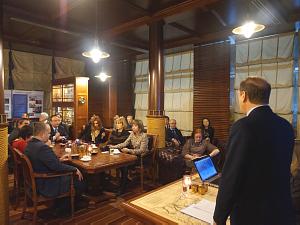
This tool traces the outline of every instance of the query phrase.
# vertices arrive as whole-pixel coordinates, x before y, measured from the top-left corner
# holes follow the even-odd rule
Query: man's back
[[[223,174],[218,197],[220,201],[216,208],[216,217],[224,217],[227,215],[220,213],[224,207],[233,209],[230,213],[233,224],[248,224],[285,225],[294,224],[290,221],[293,217],[289,183],[290,177],[290,166],[294,142],[294,137],[293,130],[290,124],[285,120],[273,113],[269,106],[260,106],[252,111],[248,116],[236,122],[232,127],[227,158],[223,170]],[[231,203],[225,196],[232,196]]]

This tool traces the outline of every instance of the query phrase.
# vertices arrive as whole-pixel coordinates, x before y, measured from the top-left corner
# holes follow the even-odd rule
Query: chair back
[[[24,181],[24,186],[25,194],[30,197],[35,198],[37,197],[36,188],[36,184],[33,170],[32,165],[28,157],[25,155],[19,152],[20,154],[23,171]]]
[[[14,176],[16,179],[19,178],[22,173],[21,158],[19,154],[19,153],[22,154],[22,153],[18,151],[18,150],[14,148],[9,144],[8,147],[10,153],[12,157],[14,165],[13,172],[14,172]]]
[[[158,137],[158,135],[157,134],[153,134],[147,133],[148,141],[148,146],[149,152],[152,152],[153,156],[153,160],[155,159],[156,155],[157,146],[158,142],[157,143]]]

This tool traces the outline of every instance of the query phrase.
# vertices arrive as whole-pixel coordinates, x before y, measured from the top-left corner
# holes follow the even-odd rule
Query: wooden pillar
[[[8,153],[8,141],[7,137],[8,133],[8,128],[6,119],[6,115],[4,115],[4,72],[3,53],[4,49],[3,48],[3,25],[2,27],[3,21],[3,3],[4,2],[0,1],[0,24],[1,22],[0,31],[0,224],[6,225],[9,223],[8,214],[9,216],[8,195],[8,169],[7,165]]]
[[[158,134],[158,147],[161,148],[165,146],[165,133],[164,110],[164,60],[163,37],[163,21],[157,21],[149,25],[149,38],[150,42],[149,57],[149,84],[148,103],[147,128],[147,133]]]

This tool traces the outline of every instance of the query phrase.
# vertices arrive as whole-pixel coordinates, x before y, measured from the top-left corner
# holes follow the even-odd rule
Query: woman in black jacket
[[[202,129],[203,133],[203,139],[204,139],[211,142],[212,143],[214,136],[214,129],[211,125],[210,120],[207,118],[203,118],[202,121],[202,125],[199,127]]]

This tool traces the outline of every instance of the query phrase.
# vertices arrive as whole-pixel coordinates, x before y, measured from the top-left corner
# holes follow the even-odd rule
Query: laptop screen
[[[205,181],[217,175],[218,173],[210,157],[209,156],[205,156],[194,160],[194,164],[202,181]]]

